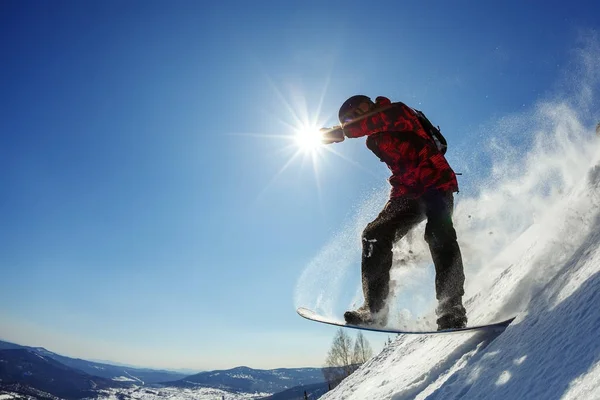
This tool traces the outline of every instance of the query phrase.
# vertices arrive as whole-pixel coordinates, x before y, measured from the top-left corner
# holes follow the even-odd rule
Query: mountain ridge
[[[268,370],[259,369],[255,369],[245,366],[240,366],[225,370],[205,371],[174,382],[165,382],[162,384],[178,387],[192,388],[198,386],[215,388],[232,391],[241,391],[249,393],[255,392],[270,393],[276,393],[293,387],[324,382],[324,379],[321,368],[280,368]]]

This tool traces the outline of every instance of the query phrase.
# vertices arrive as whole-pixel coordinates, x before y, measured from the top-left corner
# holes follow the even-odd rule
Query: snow
[[[127,371],[123,371],[129,378],[135,381],[140,382],[141,386],[142,385],[146,384],[140,379],[132,375]]]
[[[399,336],[381,352],[322,398],[326,400],[377,399],[407,400],[412,399],[600,399],[600,239],[600,142],[594,132],[596,121],[583,122],[590,112],[583,98],[569,104],[565,101],[540,103],[531,113],[504,119],[497,124],[499,132],[507,137],[507,142],[495,143],[497,154],[492,175],[480,193],[469,198],[461,192],[454,217],[463,255],[467,279],[465,302],[471,326],[517,315],[515,321],[503,332],[474,332],[450,335]],[[342,297],[345,269],[357,267],[355,261],[344,257],[335,271],[326,271],[324,280],[315,281],[310,274],[319,274],[336,255],[356,248],[348,243],[372,212],[370,203],[359,212],[356,223],[348,225],[310,264],[299,282],[296,305],[312,308],[330,316],[339,314],[333,304]],[[413,309],[396,307],[392,311],[411,324],[412,315],[425,312],[426,317],[412,324],[430,325],[433,317],[433,285],[424,245],[408,240],[394,248],[396,258],[408,249],[413,251],[408,262],[395,259],[391,277],[401,285],[394,295],[394,302],[406,305],[406,299],[413,299]],[[535,138],[524,153],[507,145],[514,132]],[[358,288],[355,294],[348,307],[363,301]],[[403,294],[412,287],[417,296]],[[374,195],[374,203],[382,200]]]
[[[135,388],[122,389],[102,390],[96,398],[102,400],[117,400],[122,398],[126,398],[138,400],[157,400],[167,398],[181,400],[220,400],[224,398],[228,400],[250,400],[259,399],[268,396],[270,393],[232,393],[218,389],[210,388],[182,389],[165,387],[161,388],[133,387]]]
[[[251,380],[254,378],[250,375],[246,374],[235,374],[231,376],[232,378],[243,379],[247,379]]]
[[[130,377],[122,376],[118,376],[120,377],[115,377],[111,379],[115,381],[126,382],[136,382],[137,380],[129,378]]]

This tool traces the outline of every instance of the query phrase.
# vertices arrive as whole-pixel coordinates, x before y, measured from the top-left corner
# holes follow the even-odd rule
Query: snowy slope
[[[588,117],[598,111],[593,110],[589,88],[582,86],[583,95],[570,103],[564,101],[541,103],[531,113],[505,119],[496,124],[497,132],[511,140],[515,133],[531,138],[531,142],[517,142],[516,149],[501,141],[495,143],[498,158],[493,160],[492,174],[474,198],[458,197],[455,221],[464,258],[467,280],[465,303],[471,325],[493,321],[516,315],[516,319],[503,333],[480,332],[446,335],[398,336],[394,342],[322,398],[327,400],[372,399],[600,399],[600,138],[593,133],[596,122]],[[427,275],[425,246],[404,241],[394,249],[395,262],[391,277],[401,283],[399,293],[417,287],[416,293],[431,291],[431,277]],[[324,313],[339,313],[332,305],[341,297],[345,265],[337,270],[335,278],[326,283],[310,282],[318,289],[309,290],[305,276],[300,279],[297,300]],[[412,299],[420,301],[419,310],[426,312],[426,318],[411,323],[432,324],[432,298],[396,294],[394,301],[403,307]],[[345,232],[322,253],[330,257],[331,250],[357,232]],[[319,255],[307,269],[306,277],[318,271],[326,257]],[[598,87],[599,57],[593,57],[593,84]],[[414,251],[409,262],[396,259],[408,248]],[[355,226],[363,226],[366,218],[360,217]],[[325,286],[332,281],[337,286],[332,289]],[[408,324],[413,314],[408,310]]]

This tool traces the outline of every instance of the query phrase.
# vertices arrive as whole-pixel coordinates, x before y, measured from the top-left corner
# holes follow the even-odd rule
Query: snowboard
[[[473,326],[463,328],[438,331],[413,331],[399,329],[392,327],[365,326],[348,324],[341,320],[330,317],[326,317],[306,308],[301,307],[297,309],[297,313],[301,316],[309,320],[331,325],[369,331],[398,334],[439,334],[460,333],[479,330],[490,330],[494,331],[503,330],[513,321],[515,317],[510,318],[506,320],[489,324]]]

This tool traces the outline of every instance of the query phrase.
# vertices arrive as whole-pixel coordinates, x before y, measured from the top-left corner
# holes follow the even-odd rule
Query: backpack
[[[443,154],[445,154],[447,150],[447,141],[441,133],[439,126],[435,127],[428,119],[423,112],[419,110],[413,109],[426,133],[431,137],[439,151]]]

